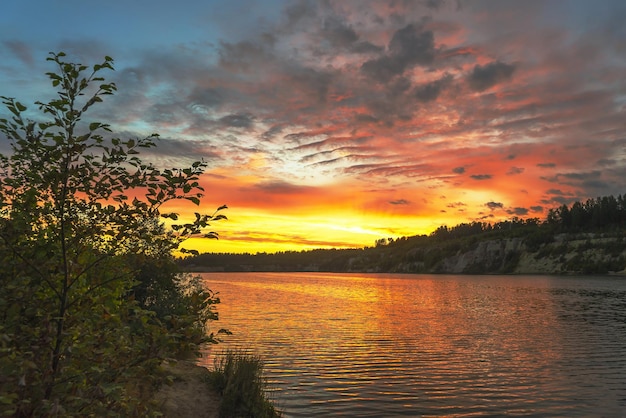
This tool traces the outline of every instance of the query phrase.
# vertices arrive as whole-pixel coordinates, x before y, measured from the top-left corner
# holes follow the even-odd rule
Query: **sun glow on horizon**
[[[89,119],[109,124],[120,139],[141,138],[155,131],[161,135],[156,148],[142,150],[142,158],[160,168],[185,167],[200,159],[207,162],[207,172],[198,180],[206,192],[198,208],[180,199],[163,208],[189,218],[195,212],[209,214],[225,203],[227,220],[210,226],[222,237],[219,241],[191,239],[186,247],[208,252],[269,252],[319,248],[347,248],[371,246],[379,239],[428,234],[441,226],[472,222],[496,222],[514,217],[544,219],[549,209],[589,198],[623,193],[626,160],[624,156],[624,110],[626,58],[623,53],[623,33],[615,29],[615,19],[626,15],[624,0],[605,0],[602,7],[584,0],[569,8],[564,2],[482,2],[459,9],[454,1],[351,0],[297,3],[280,0],[244,8],[244,2],[196,2],[183,8],[164,3],[150,20],[167,21],[170,29],[154,38],[132,28],[135,23],[150,25],[141,6],[126,1],[123,10],[89,2],[92,15],[107,16],[84,25],[76,7],[34,0],[40,13],[33,16],[24,2],[11,2],[3,10],[0,77],[1,95],[20,99],[27,105],[50,94],[48,50],[62,50],[89,67],[106,55],[115,57],[115,71],[104,76],[118,87],[117,93],[89,109]],[[110,31],[110,21],[116,21],[120,31]],[[0,148],[9,149],[5,138],[0,138]]]

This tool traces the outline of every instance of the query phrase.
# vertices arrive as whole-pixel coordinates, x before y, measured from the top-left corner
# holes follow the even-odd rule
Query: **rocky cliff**
[[[622,237],[617,236],[607,237],[601,235],[589,234],[569,235],[563,234],[555,237],[553,242],[543,244],[535,248],[529,246],[523,238],[514,238],[479,241],[471,248],[457,251],[454,255],[445,257],[431,268],[429,272],[446,273],[474,273],[478,274],[493,273],[534,274],[578,274],[601,273],[626,273],[626,246]]]

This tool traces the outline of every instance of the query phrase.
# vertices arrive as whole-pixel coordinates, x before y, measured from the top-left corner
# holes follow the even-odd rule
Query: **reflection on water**
[[[454,276],[286,273],[212,273],[203,275],[208,287],[220,293],[220,326],[235,332],[213,350],[240,347],[252,350],[263,358],[274,397],[287,416],[487,416],[510,415],[537,416],[626,416],[626,279],[498,276]],[[211,364],[211,353],[207,353],[205,363]]]

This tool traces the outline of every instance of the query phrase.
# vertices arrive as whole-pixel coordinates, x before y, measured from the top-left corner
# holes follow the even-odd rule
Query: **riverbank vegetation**
[[[280,412],[266,396],[267,386],[263,373],[263,363],[259,357],[242,351],[227,350],[220,356],[215,359],[215,365],[209,376],[209,382],[222,398],[220,406],[220,417],[243,417],[266,418],[278,418],[282,416]]]
[[[480,222],[462,223],[452,227],[442,226],[429,235],[380,239],[372,247],[349,249],[322,249],[298,252],[241,254],[206,253],[178,261],[188,271],[307,271],[352,272],[437,273],[491,274],[605,274],[613,272],[623,272],[626,268],[626,195],[601,197],[558,207],[549,210],[545,219],[532,218],[526,219],[517,218],[495,223]]]
[[[197,277],[180,273],[172,255],[190,235],[217,238],[217,233],[206,230],[210,223],[224,219],[224,205],[211,214],[197,214],[193,220],[179,220],[178,214],[167,210],[168,203],[185,201],[197,206],[205,193],[198,181],[206,165],[201,161],[183,169],[157,167],[140,159],[140,152],[156,147],[158,135],[125,140],[115,137],[109,125],[90,120],[87,112],[117,90],[100,75],[114,66],[110,57],[92,67],[67,61],[64,53],[48,57],[55,70],[47,74],[58,94],[48,102],[36,102],[38,113],[13,98],[1,97],[9,115],[0,117],[0,133],[5,136],[11,151],[0,157],[0,348],[0,415],[17,417],[160,416],[153,394],[164,379],[159,367],[165,358],[195,355],[202,344],[217,342],[219,334],[228,331],[208,329],[210,322],[218,319],[216,306],[220,301],[216,294],[202,287]]]

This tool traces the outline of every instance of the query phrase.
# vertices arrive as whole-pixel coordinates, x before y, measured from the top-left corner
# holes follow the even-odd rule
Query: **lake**
[[[296,273],[202,273],[203,279],[209,288],[219,293],[222,302],[218,307],[220,320],[211,326],[229,328],[235,335],[224,337],[225,343],[213,347],[200,362],[212,366],[212,355],[227,348],[246,348],[263,359],[272,397],[287,417],[332,416],[371,417],[418,416],[447,416],[626,417],[626,277],[486,276],[365,274]]]

